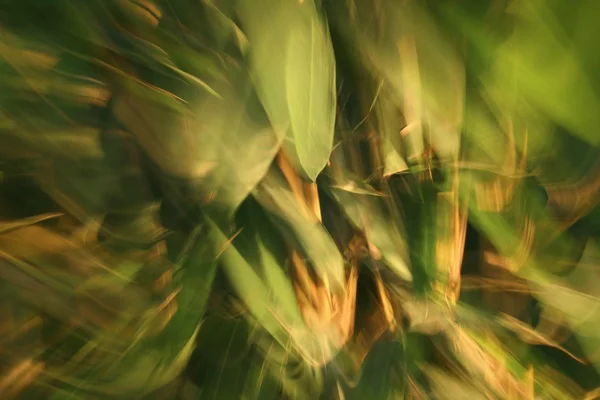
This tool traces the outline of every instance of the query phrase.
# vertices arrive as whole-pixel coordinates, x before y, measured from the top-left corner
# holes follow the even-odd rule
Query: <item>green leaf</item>
[[[257,322],[276,342],[275,346],[281,346],[286,352],[290,350],[298,357],[298,361],[315,368],[330,360],[340,349],[333,343],[337,338],[334,326],[331,332],[325,329],[315,330],[305,324],[297,308],[291,304],[291,298],[294,294],[291,285],[287,284],[282,287],[268,287],[262,278],[257,272],[269,268],[273,269],[271,273],[282,266],[272,265],[261,266],[264,262],[271,263],[274,259],[270,257],[262,258],[248,257],[252,252],[251,246],[257,247],[261,246],[256,241],[245,237],[243,231],[238,238],[243,240],[239,246],[227,245],[223,251],[221,257],[222,266],[236,295],[242,300],[250,312],[249,319]],[[210,228],[217,232],[215,236],[216,243],[227,243],[226,237],[213,221]],[[281,299],[287,299],[283,305]]]
[[[281,308],[283,313],[290,316],[294,319],[299,320],[300,316],[297,301],[289,277],[285,275],[280,265],[259,239],[258,244],[259,252],[262,262],[262,272],[265,277],[266,283],[275,297],[278,308]]]
[[[519,21],[511,38],[500,48],[492,74],[496,78],[494,87],[496,96],[507,96],[507,86],[500,86],[514,78],[514,86],[511,90],[517,89],[524,99],[558,123],[570,129],[572,133],[591,144],[596,145],[600,144],[595,128],[600,122],[598,115],[595,110],[599,103],[598,97],[594,90],[589,77],[583,69],[575,53],[564,44],[565,34],[546,2],[537,1],[519,1],[512,5],[515,14],[519,17]],[[572,87],[581,88],[573,93]],[[570,98],[566,103],[560,99]]]
[[[181,112],[163,106],[145,97],[125,93],[116,101],[115,112],[117,116],[135,136],[143,149],[168,176],[189,181],[193,192],[204,201],[211,201],[219,208],[231,211],[237,207],[266,173],[281,143],[270,127],[266,116],[253,92],[249,77],[233,65],[228,71],[229,82],[219,82],[218,88],[221,97],[217,98],[209,94],[201,94]],[[153,90],[138,87],[142,94]],[[167,96],[163,96],[163,101],[176,102]]]
[[[297,199],[282,177],[278,175],[276,170],[272,169],[265,178],[256,188],[253,193],[254,198],[272,215],[283,221],[284,225],[294,235],[290,238],[296,241],[308,258],[319,277],[330,286],[331,290],[336,291],[342,290],[345,286],[345,274],[344,261],[333,240],[315,217],[311,217],[309,212],[305,212],[305,205],[299,203]]]
[[[546,273],[542,270],[532,270],[525,273],[536,285],[539,289],[537,296],[545,305],[561,312],[568,322],[571,328],[577,335],[589,359],[600,372],[600,358],[597,352],[597,344],[600,339],[600,292],[599,288],[600,276],[596,268],[589,268],[589,266],[597,264],[600,259],[600,247],[595,240],[588,242],[581,260],[579,264],[574,270],[564,277],[557,277]]]
[[[341,206],[348,217],[356,227],[364,231],[368,239],[375,247],[374,251],[378,251],[388,267],[401,278],[407,281],[412,281],[412,275],[409,267],[410,263],[406,241],[401,232],[402,227],[397,220],[391,220],[389,215],[384,214],[384,204],[378,197],[354,194],[340,189],[330,189],[334,198]]]
[[[263,283],[252,267],[239,252],[236,247],[228,243],[228,239],[217,225],[213,221],[209,220],[209,224],[213,237],[215,249],[223,249],[220,257],[223,269],[237,295],[245,304],[248,308],[253,318],[256,319],[273,338],[283,346],[287,343],[289,335],[275,316],[270,310],[269,290]]]
[[[377,342],[369,353],[362,367],[363,372],[357,385],[349,390],[344,390],[345,394],[349,400],[374,399],[392,399],[397,397],[400,391],[406,384],[405,380],[408,374],[400,377],[395,374],[400,368],[401,361],[412,362],[415,360],[402,360],[409,355],[402,351],[402,344],[395,341],[386,341]]]
[[[378,3],[362,0],[355,0],[345,4],[340,1],[335,13],[347,17],[338,22],[338,30],[350,32],[344,33],[351,46],[358,46],[364,65],[377,77],[383,79],[383,91],[390,91],[404,118],[403,134],[408,158],[416,161],[421,158],[427,141],[441,158],[455,159],[458,155],[464,98],[464,68],[458,52],[453,48],[452,37],[440,28],[417,2],[401,2],[386,0]]]
[[[326,164],[332,149],[336,106],[335,63],[333,50],[328,31],[313,1],[239,0],[238,14],[249,42],[248,54],[252,76],[260,98],[275,130],[287,134],[284,149],[298,171],[314,181]]]
[[[454,375],[430,364],[425,367],[423,372],[431,382],[433,399],[434,398],[441,400],[453,400],[458,398],[469,399],[482,399],[486,398],[484,394],[470,383],[462,379],[460,379]]]
[[[61,372],[61,368],[54,372],[61,375],[67,384],[85,390],[122,397],[129,397],[149,393],[170,383],[183,371],[196,345],[196,337],[216,272],[215,254],[210,243],[198,239],[196,233],[189,236],[191,249],[189,255],[177,265],[174,277],[174,284],[180,288],[177,298],[177,310],[164,329],[155,337],[143,339],[137,338],[125,340],[125,351],[105,354],[88,368],[81,368],[76,374]],[[103,336],[99,335],[85,345],[93,348]],[[211,236],[211,231],[207,230],[202,232]]]
[[[377,122],[381,137],[381,145],[383,154],[384,170],[384,176],[389,176],[398,173],[408,172],[408,166],[404,158],[407,154],[407,143],[404,143],[401,132],[405,125],[399,108],[390,97],[388,93],[384,92],[378,96],[375,106],[375,110]]]

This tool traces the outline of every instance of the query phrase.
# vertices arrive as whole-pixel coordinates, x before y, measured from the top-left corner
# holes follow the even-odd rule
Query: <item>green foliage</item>
[[[333,141],[336,103],[335,60],[327,29],[317,8],[312,0],[299,2],[289,1],[267,1],[239,0],[237,8],[241,26],[249,41],[248,54],[250,68],[257,90],[274,129],[285,134],[286,140],[283,147],[288,155],[295,161],[296,169],[314,181],[328,161]]]
[[[480,1],[154,0],[23,0],[0,8],[0,397],[31,399],[468,399],[596,398],[600,379],[598,293],[598,184],[600,62],[596,31],[597,1],[535,0]]]

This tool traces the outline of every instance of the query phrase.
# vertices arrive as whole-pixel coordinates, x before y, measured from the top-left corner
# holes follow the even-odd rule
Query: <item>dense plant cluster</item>
[[[592,399],[600,397],[600,292],[599,193],[600,57],[597,0],[25,0],[0,2],[0,395],[1,399],[432,399]]]

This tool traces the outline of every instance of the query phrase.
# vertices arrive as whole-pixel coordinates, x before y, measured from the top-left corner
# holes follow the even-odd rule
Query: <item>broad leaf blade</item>
[[[238,13],[249,42],[249,56],[252,76],[262,102],[276,131],[286,133],[285,150],[298,171],[314,181],[328,161],[333,142],[336,100],[335,81],[335,62],[329,34],[312,0],[299,2],[271,0],[240,0]]]

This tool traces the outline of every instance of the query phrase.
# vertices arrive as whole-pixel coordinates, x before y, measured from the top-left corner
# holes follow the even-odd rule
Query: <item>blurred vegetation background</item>
[[[600,168],[598,154],[600,142],[600,1],[591,0],[1,0],[0,5],[0,393],[1,399],[261,399],[600,399]]]

